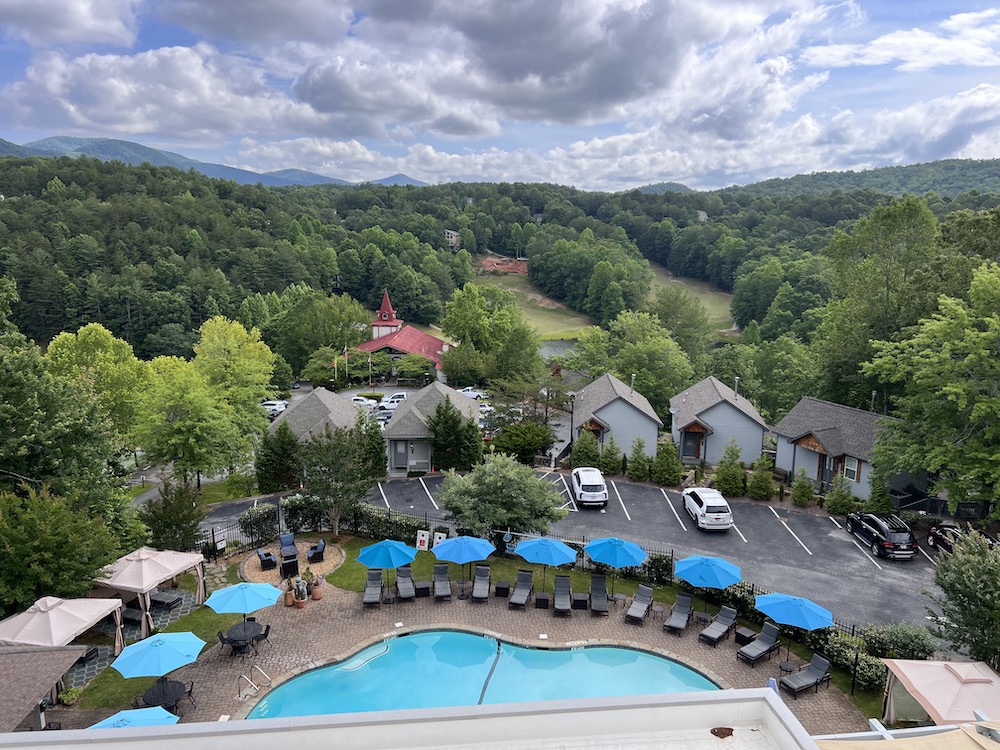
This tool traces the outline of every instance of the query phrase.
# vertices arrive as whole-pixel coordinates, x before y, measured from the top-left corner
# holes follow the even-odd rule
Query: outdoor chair
[[[220,644],[220,651],[225,651],[226,647],[230,645],[231,641],[221,630],[217,633]]]
[[[399,601],[413,601],[416,596],[411,566],[407,565],[398,568],[396,576],[397,597]]]
[[[270,647],[272,645],[269,640],[271,625],[267,624],[262,632],[252,637],[252,643],[255,650],[256,651],[259,644],[263,641],[267,641]]]
[[[317,544],[311,546],[307,551],[307,562],[310,564],[314,564],[323,561],[326,544],[325,539],[321,539]]]
[[[569,575],[556,575],[554,582],[553,611],[554,615],[567,616],[571,616],[572,596],[571,582]]]
[[[830,662],[825,658],[815,653],[810,663],[797,672],[781,677],[780,686],[792,694],[796,701],[798,693],[814,686],[817,692],[820,683],[825,682],[829,688],[831,677],[829,670]]]
[[[434,595],[435,601],[451,600],[452,590],[448,563],[438,563],[434,565],[433,580]]]
[[[277,568],[278,561],[273,553],[265,552],[261,548],[257,548],[256,552],[259,559],[260,560],[261,570],[268,570]]]
[[[381,606],[383,591],[382,571],[379,569],[373,569],[368,571],[366,585],[363,600],[363,607]]]
[[[706,642],[715,647],[719,641],[726,637],[735,626],[736,612],[734,608],[728,606],[724,606],[713,621],[703,630],[699,634],[699,640]]]
[[[693,609],[693,598],[691,594],[687,593],[679,593],[671,611],[671,615],[663,625],[664,631],[673,632],[679,637],[687,626],[691,618]]]
[[[472,591],[471,598],[473,602],[486,603],[488,600],[491,583],[490,565],[476,565],[476,566]]]
[[[151,603],[164,607],[168,609],[173,609],[179,606],[183,600],[181,596],[175,592],[166,592],[155,589],[149,593]]]
[[[280,553],[283,560],[294,558],[297,558],[297,549],[295,545],[294,536],[293,532],[287,532],[279,534],[279,539]]]
[[[777,626],[771,622],[765,622],[761,632],[754,640],[740,648],[737,652],[737,659],[754,666],[756,662],[767,656],[769,660],[773,652],[780,650],[781,646],[779,638],[780,632]]]
[[[143,698],[141,695],[133,696],[129,703],[132,708],[143,708],[147,707]]]
[[[187,689],[185,694],[188,699],[191,703],[193,707],[196,707],[196,703],[193,697],[193,691],[194,683],[193,681],[188,684]]]
[[[638,587],[637,592],[633,599],[632,603],[625,615],[626,622],[642,625],[650,610],[652,602],[653,590],[651,586],[643,584]]]
[[[514,609],[519,608],[524,609],[528,600],[533,592],[533,575],[531,570],[523,570],[519,570],[514,590],[512,592],[509,599],[509,608]]]
[[[603,615],[607,616],[609,613],[609,606],[608,593],[605,575],[592,575],[590,587],[590,605],[592,616]]]

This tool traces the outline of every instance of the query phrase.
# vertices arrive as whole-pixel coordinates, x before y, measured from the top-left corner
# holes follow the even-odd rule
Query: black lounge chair
[[[297,558],[298,553],[295,544],[293,532],[279,533],[279,538],[280,554],[283,560],[293,559]]]
[[[321,539],[317,544],[311,546],[307,551],[307,562],[310,564],[321,562],[324,560],[324,555],[326,544],[325,539]]]
[[[639,585],[637,592],[631,605],[626,613],[625,618],[626,622],[642,625],[649,612],[652,603],[653,591],[652,587],[647,585]]]
[[[481,564],[476,566],[472,591],[471,598],[473,602],[477,602],[484,603],[488,601],[491,584],[490,566]]]
[[[780,679],[780,687],[791,693],[796,700],[798,693],[814,686],[817,692],[820,683],[825,682],[829,688],[831,677],[829,670],[830,663],[827,659],[815,653],[810,663],[799,671],[785,676]]]
[[[363,606],[368,607],[381,606],[383,591],[382,573],[380,569],[374,569],[368,571],[366,584],[363,601]]]
[[[567,616],[571,616],[572,598],[572,592],[570,578],[568,575],[555,575],[554,588],[553,605],[554,615]]]
[[[724,606],[713,621],[699,635],[699,640],[706,642],[715,647],[719,641],[726,637],[735,626],[736,614],[736,610],[728,606]]]
[[[398,568],[396,576],[397,597],[399,601],[413,601],[416,595],[415,590],[411,567],[408,565]]]
[[[271,552],[264,552],[262,548],[257,548],[256,552],[259,559],[260,560],[261,570],[268,570],[277,568],[277,559]]]
[[[596,616],[609,614],[609,605],[608,592],[605,575],[592,575],[590,586],[590,606],[592,615]]]
[[[524,609],[528,600],[533,592],[533,575],[531,570],[519,570],[514,590],[511,593],[509,600],[509,608],[513,609],[518,608]]]
[[[452,590],[448,563],[438,563],[434,565],[433,581],[434,595],[435,601],[451,600]]]
[[[679,593],[671,611],[671,615],[664,623],[663,627],[665,631],[673,632],[679,637],[687,626],[691,618],[693,610],[693,598],[691,594],[687,593]]]
[[[179,606],[182,602],[182,597],[175,592],[166,592],[155,589],[150,592],[150,603],[169,609],[173,609]]]
[[[770,659],[773,652],[780,650],[781,644],[779,638],[780,633],[778,628],[774,623],[766,622],[763,626],[762,632],[751,642],[741,647],[737,652],[737,659],[754,666],[756,662],[766,657]]]

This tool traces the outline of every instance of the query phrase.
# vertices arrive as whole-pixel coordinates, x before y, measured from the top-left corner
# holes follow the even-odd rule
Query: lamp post
[[[575,402],[575,392],[570,391],[569,394],[571,405],[571,419],[569,429],[569,444],[571,447],[574,441],[575,424],[574,426]]]

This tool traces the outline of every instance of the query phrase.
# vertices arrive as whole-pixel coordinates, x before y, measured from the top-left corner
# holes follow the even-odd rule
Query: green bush
[[[677,486],[682,482],[684,468],[679,458],[676,445],[671,441],[666,441],[657,445],[657,452],[651,463],[650,470],[652,481],[661,486]]]
[[[280,501],[285,526],[294,533],[299,533],[305,531],[318,531],[323,529],[327,518],[326,514],[319,505],[319,501],[314,497],[297,493]]]
[[[762,454],[755,465],[753,473],[747,488],[747,493],[752,499],[764,502],[768,501],[773,497],[775,489],[773,478],[773,462],[768,454]]]
[[[893,623],[891,624],[870,624],[861,628],[859,633],[865,644],[867,652],[874,657],[925,660],[932,657],[937,649],[936,641],[927,628],[918,624],[904,623]]]
[[[615,440],[612,434],[605,444],[600,453],[597,466],[605,476],[614,476],[620,474],[622,469],[622,452]]]
[[[653,584],[668,584],[672,581],[673,573],[674,560],[671,555],[659,554],[650,554],[642,568],[642,572],[646,580]]]
[[[793,502],[797,507],[808,507],[813,500],[815,492],[813,481],[808,475],[805,469],[800,467],[796,474],[792,487],[791,494]]]
[[[648,480],[650,471],[650,461],[646,454],[645,442],[638,436],[633,442],[628,460],[625,474],[631,481],[638,482],[644,482]]]
[[[744,495],[746,473],[741,460],[741,453],[738,445],[735,440],[730,440],[725,447],[722,459],[716,467],[713,476],[713,484],[722,494],[728,497],[735,497]]]
[[[763,623],[766,618],[756,607],[754,588],[746,582],[739,582],[728,587],[722,592],[721,599],[722,604],[730,606],[736,609],[739,616],[751,622]]]
[[[829,637],[825,649],[822,653],[828,658],[833,665],[849,673],[854,673],[857,688],[861,690],[874,690],[882,688],[885,682],[887,670],[883,662],[877,657],[865,652],[865,641],[860,637],[853,637],[838,631]],[[854,672],[857,657],[857,668]]]
[[[277,507],[268,503],[263,503],[257,506],[249,508],[240,515],[238,521],[241,532],[251,540],[251,546],[260,546],[274,539],[278,530]]]
[[[599,449],[595,436],[589,430],[585,430],[574,440],[571,451],[571,460],[572,468],[587,467],[598,467],[599,459]]]
[[[879,658],[863,653],[859,655],[855,678],[856,687],[863,691],[880,690],[884,688],[887,674],[887,667]],[[853,669],[853,661],[852,667],[847,669]]]
[[[839,475],[834,478],[830,489],[826,496],[826,505],[827,509],[831,515],[845,515],[855,510],[858,504],[850,490],[850,483],[848,479],[842,475]]]

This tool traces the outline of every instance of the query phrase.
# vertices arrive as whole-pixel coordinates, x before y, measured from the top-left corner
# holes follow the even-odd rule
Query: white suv
[[[579,467],[572,470],[571,483],[576,502],[582,505],[599,505],[606,508],[608,501],[608,491],[602,473],[598,469],[591,467]]]
[[[275,418],[288,408],[288,401],[284,400],[272,400],[262,402],[261,407],[271,419]]]
[[[396,407],[406,399],[406,392],[398,392],[382,398],[376,408],[381,411],[384,410],[395,410]]]
[[[682,496],[685,510],[700,529],[713,529],[728,530],[733,524],[732,512],[728,503],[722,494],[717,489],[701,487],[695,487],[684,490]]]

